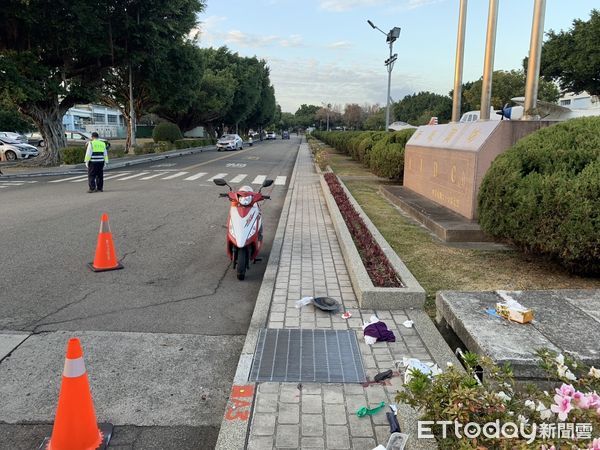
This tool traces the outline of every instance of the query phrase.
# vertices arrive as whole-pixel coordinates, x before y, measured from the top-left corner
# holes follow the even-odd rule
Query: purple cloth
[[[386,324],[382,321],[378,321],[367,326],[364,330],[364,335],[373,337],[377,339],[377,341],[384,341],[395,342],[395,336],[393,332],[389,330]]]

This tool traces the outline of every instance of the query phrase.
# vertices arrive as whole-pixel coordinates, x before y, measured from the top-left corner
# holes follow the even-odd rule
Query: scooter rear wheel
[[[236,266],[237,270],[237,280],[244,280],[247,267],[248,259],[248,248],[242,248],[237,250],[237,262]]]

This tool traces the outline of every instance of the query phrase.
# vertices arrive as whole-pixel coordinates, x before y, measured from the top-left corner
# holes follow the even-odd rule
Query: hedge
[[[600,117],[588,117],[571,120],[542,129],[520,140],[510,149],[496,158],[484,178],[479,194],[479,223],[487,233],[510,241],[526,251],[549,255],[573,272],[600,274]]]
[[[179,127],[175,124],[170,122],[161,122],[154,128],[152,136],[154,142],[159,142],[164,141],[174,143],[175,141],[183,139],[183,137]]]
[[[85,155],[85,147],[77,146],[73,146],[69,147],[66,147],[59,150],[61,159],[64,164],[76,164],[83,163]]]
[[[407,141],[414,132],[414,128],[397,132],[371,131],[336,131],[332,132],[320,131],[314,131],[312,135],[340,151],[347,154],[367,167],[378,176],[399,180],[403,178],[404,158],[404,149]]]
[[[214,144],[215,142],[212,138],[204,138],[202,139],[181,139],[174,142],[176,149],[182,149],[200,147],[208,146]]]

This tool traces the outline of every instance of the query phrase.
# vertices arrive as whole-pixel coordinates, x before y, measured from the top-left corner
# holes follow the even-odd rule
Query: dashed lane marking
[[[203,177],[204,176],[208,174],[204,172],[201,172],[191,176],[184,179],[186,181],[193,181]]]
[[[174,174],[173,174],[166,177],[162,178],[162,180],[168,180],[176,178],[187,174],[189,172],[179,172]]]
[[[258,175],[252,182],[252,184],[261,184],[265,181],[266,177],[265,175]]]
[[[146,175],[150,172],[141,172],[139,173],[127,176],[123,178],[119,178],[118,180],[115,181],[124,181],[132,179],[145,175]]]
[[[157,177],[168,174],[166,173],[168,172],[160,172],[149,176],[141,178],[140,180],[149,180],[154,178]]]
[[[223,178],[227,176],[229,174],[225,173],[220,173],[208,179],[207,181],[213,181],[214,179]]]
[[[247,176],[247,174],[240,174],[230,180],[230,183],[239,183],[244,180]]]
[[[285,185],[287,177],[285,176],[277,176],[274,183],[276,185]]]

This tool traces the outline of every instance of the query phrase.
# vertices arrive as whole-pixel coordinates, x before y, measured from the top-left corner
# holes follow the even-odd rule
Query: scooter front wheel
[[[238,249],[237,254],[237,262],[236,266],[237,272],[237,280],[244,280],[247,267],[248,263],[248,249],[246,247]]]

